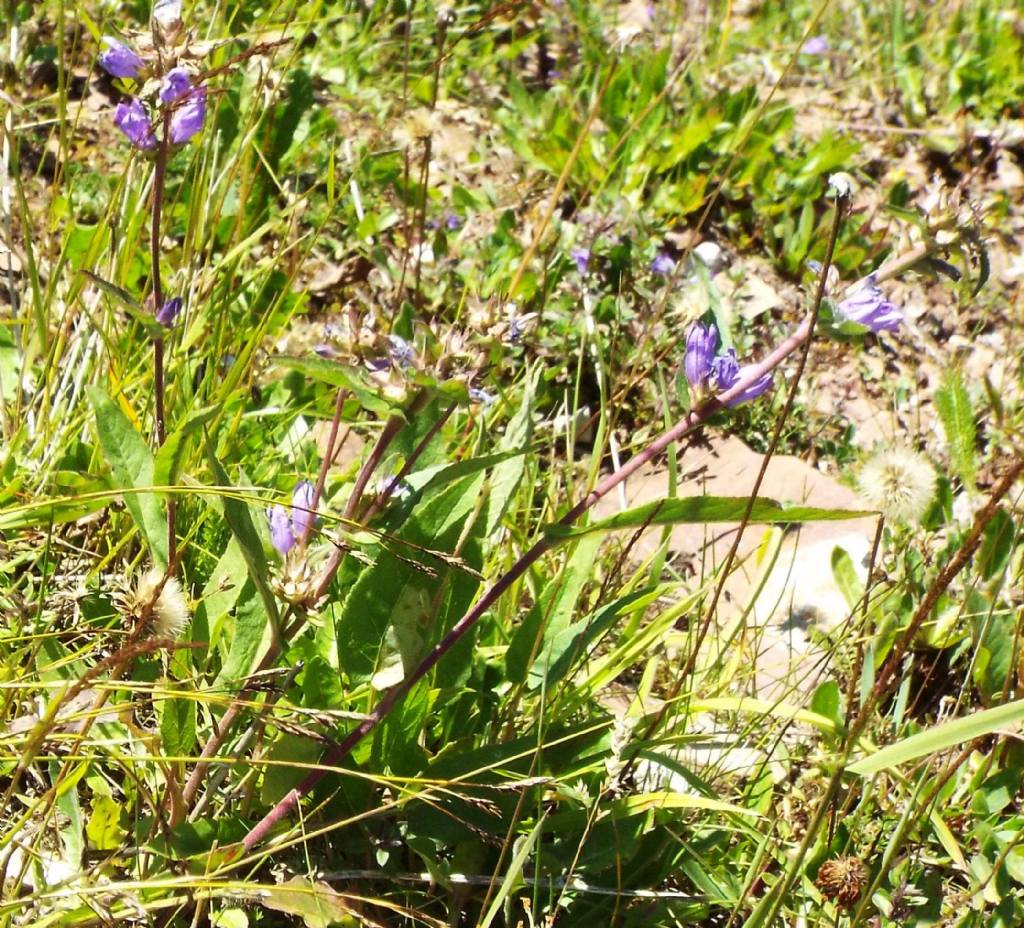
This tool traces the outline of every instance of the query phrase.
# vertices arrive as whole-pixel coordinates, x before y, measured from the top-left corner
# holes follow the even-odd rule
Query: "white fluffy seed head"
[[[936,474],[928,460],[922,455],[902,446],[894,446],[877,451],[865,462],[860,471],[858,482],[860,493],[868,504],[881,511],[887,520],[898,523],[918,522],[923,516],[934,496],[936,485]]]
[[[180,584],[175,577],[168,577],[157,596],[156,593],[164,576],[163,571],[151,567],[139,580],[134,593],[134,599],[137,607],[145,608],[151,604],[151,612],[149,622],[150,637],[159,638],[177,639],[189,623],[190,615],[187,603]]]

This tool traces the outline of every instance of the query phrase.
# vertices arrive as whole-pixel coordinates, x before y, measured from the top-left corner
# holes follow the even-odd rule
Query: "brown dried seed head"
[[[867,872],[862,860],[852,856],[832,859],[822,864],[818,873],[816,884],[826,898],[835,902],[838,906],[846,908],[851,907],[856,903],[867,883]]]

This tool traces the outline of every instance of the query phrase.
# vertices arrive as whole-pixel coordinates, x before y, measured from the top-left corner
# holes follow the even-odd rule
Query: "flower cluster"
[[[184,145],[199,132],[205,121],[207,97],[206,86],[194,86],[190,73],[184,67],[176,66],[161,74],[156,96],[155,105],[161,109],[169,106],[168,137],[172,145]],[[132,96],[115,108],[114,122],[136,148],[147,151],[156,148],[158,142],[149,108],[140,96]],[[154,66],[148,63],[133,50],[115,38],[106,35],[103,40],[107,47],[99,56],[99,64],[114,77],[141,82],[154,73]]]
[[[272,544],[282,557],[286,556],[297,543],[304,543],[312,529],[316,516],[314,505],[315,489],[307,479],[297,483],[293,491],[291,507],[276,504],[267,511]]]
[[[719,334],[716,326],[698,322],[693,324],[687,334],[684,363],[684,372],[691,389],[701,396],[711,391],[719,392],[728,390],[746,377],[751,369],[750,365],[740,366],[733,348],[719,353]],[[773,381],[771,373],[766,373],[750,384],[738,394],[727,402],[727,406],[734,407],[744,402],[757,398],[771,388]]]

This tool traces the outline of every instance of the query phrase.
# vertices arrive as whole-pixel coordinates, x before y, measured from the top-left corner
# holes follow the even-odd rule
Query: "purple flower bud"
[[[773,384],[773,375],[769,372],[760,377],[727,402],[725,406],[732,408],[760,396],[771,388]],[[738,374],[733,383],[738,382],[748,375],[754,365],[745,365],[739,369]]]
[[[171,115],[169,136],[172,143],[178,145],[186,143],[199,132],[203,125],[206,111],[206,87],[198,87],[189,92],[184,102]]]
[[[315,488],[311,482],[306,479],[297,483],[293,491],[291,520],[294,533],[297,540],[305,540],[312,529],[316,516],[314,505]]]
[[[112,76],[120,78],[136,78],[145,65],[142,59],[125,44],[110,36],[105,36],[101,39],[109,47],[98,56],[98,63]]]
[[[736,355],[735,349],[731,348],[714,358],[711,367],[711,379],[713,380],[715,389],[719,391],[726,390],[735,384],[739,376],[740,367]]]
[[[287,555],[295,544],[296,540],[293,533],[291,521],[287,510],[282,504],[276,504],[268,510],[268,515],[272,544],[282,557]]]
[[[161,84],[159,92],[160,99],[165,103],[173,103],[189,92],[192,86],[188,71],[182,67],[176,67],[167,72]]]
[[[713,367],[718,340],[718,331],[714,325],[707,326],[698,322],[692,325],[687,334],[684,361],[684,372],[691,389],[700,392],[706,389]]]
[[[665,252],[659,252],[651,264],[651,271],[655,274],[664,276],[669,274],[674,270],[676,261],[670,255]]]
[[[174,323],[183,306],[183,301],[181,297],[173,297],[166,300],[155,314],[156,321],[165,327],[170,328]]]
[[[876,334],[882,331],[896,331],[903,322],[902,312],[893,304],[887,301],[876,284],[873,276],[869,276],[862,287],[849,297],[840,302],[837,307],[838,313],[845,319],[866,327]]]
[[[127,102],[119,103],[115,110],[114,121],[117,126],[127,137],[132,144],[144,150],[153,149],[157,143],[146,111],[142,103],[138,98],[133,97]]]
[[[588,269],[591,254],[588,249],[580,248],[575,248],[570,250],[570,255],[576,263],[578,273],[582,275],[586,274]]]
[[[819,35],[808,38],[801,48],[801,52],[807,55],[818,56],[826,54],[829,49],[829,44],[827,38],[823,35]]]

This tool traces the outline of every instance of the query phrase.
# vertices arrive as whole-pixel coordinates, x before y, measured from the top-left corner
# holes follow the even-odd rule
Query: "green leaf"
[[[283,883],[253,886],[258,890],[257,897],[259,904],[267,909],[293,916],[299,916],[307,928],[327,928],[334,925],[365,924],[361,915],[350,906],[345,896],[338,893],[324,882],[313,882],[300,876],[295,876]],[[268,919],[268,923],[278,923],[277,919]]]
[[[574,613],[578,599],[587,583],[593,579],[593,568],[601,537],[595,535],[579,541],[558,579],[547,585],[512,637],[507,650],[505,660],[507,678],[514,683],[522,683],[526,678],[528,670],[535,660],[542,664],[535,676],[540,681],[546,674],[546,669],[553,660],[552,651],[555,641],[568,625]]]
[[[813,694],[810,706],[811,711],[829,719],[836,725],[837,729],[841,729],[844,724],[841,695],[838,683],[834,679],[823,683],[817,687]]]
[[[835,546],[832,551],[831,558],[831,565],[833,576],[849,608],[854,608],[861,600],[864,590],[864,585],[848,552],[840,546]]]
[[[303,781],[310,772],[310,765],[316,764],[322,751],[322,747],[318,741],[308,736],[290,732],[285,732],[280,735],[271,748],[268,759],[273,762],[265,770],[260,796],[260,800],[265,807],[272,806]]]
[[[1001,506],[994,514],[992,519],[985,527],[983,540],[977,556],[977,569],[983,579],[988,580],[1004,570],[1013,552],[1016,533],[1016,527],[1012,518]]]
[[[522,479],[526,465],[525,451],[529,446],[532,433],[532,409],[538,374],[536,370],[526,380],[521,404],[519,409],[509,422],[498,446],[498,452],[516,455],[495,467],[490,480],[483,538],[491,538],[503,519]]]
[[[418,508],[390,545],[382,550],[375,563],[361,574],[344,602],[336,627],[339,667],[357,683],[372,680],[380,690],[401,680],[466,610],[479,584],[476,577],[426,552],[424,546],[440,552],[452,551],[464,530],[466,518],[475,512],[483,482],[482,473],[459,480]],[[442,661],[440,678],[448,685],[463,671],[452,668],[452,663],[464,664],[466,644],[461,643]],[[466,563],[479,562],[478,546],[467,540],[463,553]]]
[[[253,522],[249,505],[236,498],[224,494],[221,498],[225,520],[238,543],[246,563],[249,577],[262,598],[266,615],[270,618],[272,631],[276,636],[280,621],[276,599],[268,583],[269,569],[264,550],[262,539]],[[212,445],[207,440],[207,458],[218,486],[230,486],[229,479],[214,452]]]
[[[1013,663],[1016,633],[1016,617],[992,612],[986,608],[983,597],[975,596],[968,605],[969,610],[975,614],[974,624],[976,628],[975,634],[978,639],[976,657],[972,667],[972,679],[980,690],[983,701],[988,704],[998,699],[1005,688]]]
[[[1024,720],[1024,699],[1013,702],[935,726],[905,739],[847,766],[847,771],[859,776],[868,776],[880,771],[896,767],[953,747],[958,747],[968,742]]]
[[[272,626],[267,614],[264,600],[249,579],[241,592],[236,610],[232,639],[228,654],[213,687],[236,682],[253,671],[272,640]]]
[[[530,686],[535,688],[543,682],[549,688],[567,675],[578,660],[591,649],[594,645],[614,624],[620,617],[650,602],[655,594],[649,589],[628,594],[603,607],[551,636],[551,642],[547,652],[536,659],[530,669],[529,680]]]
[[[934,403],[941,422],[949,449],[950,461],[953,471],[969,490],[974,489],[976,472],[976,431],[974,415],[960,369],[950,368],[944,374],[939,388],[934,394]]]
[[[154,462],[148,445],[122,410],[101,390],[92,386],[87,392],[95,413],[100,444],[117,488],[123,490],[134,490],[153,486]],[[155,566],[160,569],[166,569],[169,559],[166,512],[164,504],[156,494],[129,492],[125,494],[125,504],[145,542]]]
[[[546,526],[545,531],[549,538],[559,541],[593,533],[652,526],[695,523],[740,522],[749,504],[749,497],[696,496],[674,499],[663,499],[632,508],[609,518],[581,527],[570,527],[557,523]],[[868,510],[826,509],[800,505],[788,506],[768,498],[757,497],[751,510],[749,524],[795,524],[811,522],[857,519],[872,515]]]
[[[120,822],[122,806],[112,798],[104,795],[93,794],[92,809],[86,828],[86,834],[92,846],[98,850],[114,850],[120,846],[126,833]]]
[[[176,757],[185,757],[191,754],[196,744],[197,704],[194,699],[167,698],[160,703],[160,727],[161,741],[165,755]]]
[[[162,447],[158,449],[154,464],[154,483],[160,486],[172,486],[176,485],[185,449],[186,439],[216,416],[220,409],[220,405],[213,405],[198,410],[189,415],[186,419],[166,440]]]
[[[378,387],[370,383],[362,371],[346,364],[317,357],[306,358],[279,356],[274,359],[276,364],[299,372],[306,376],[335,387],[344,387],[351,392],[363,408],[384,418],[400,412],[400,404],[382,397]]]

